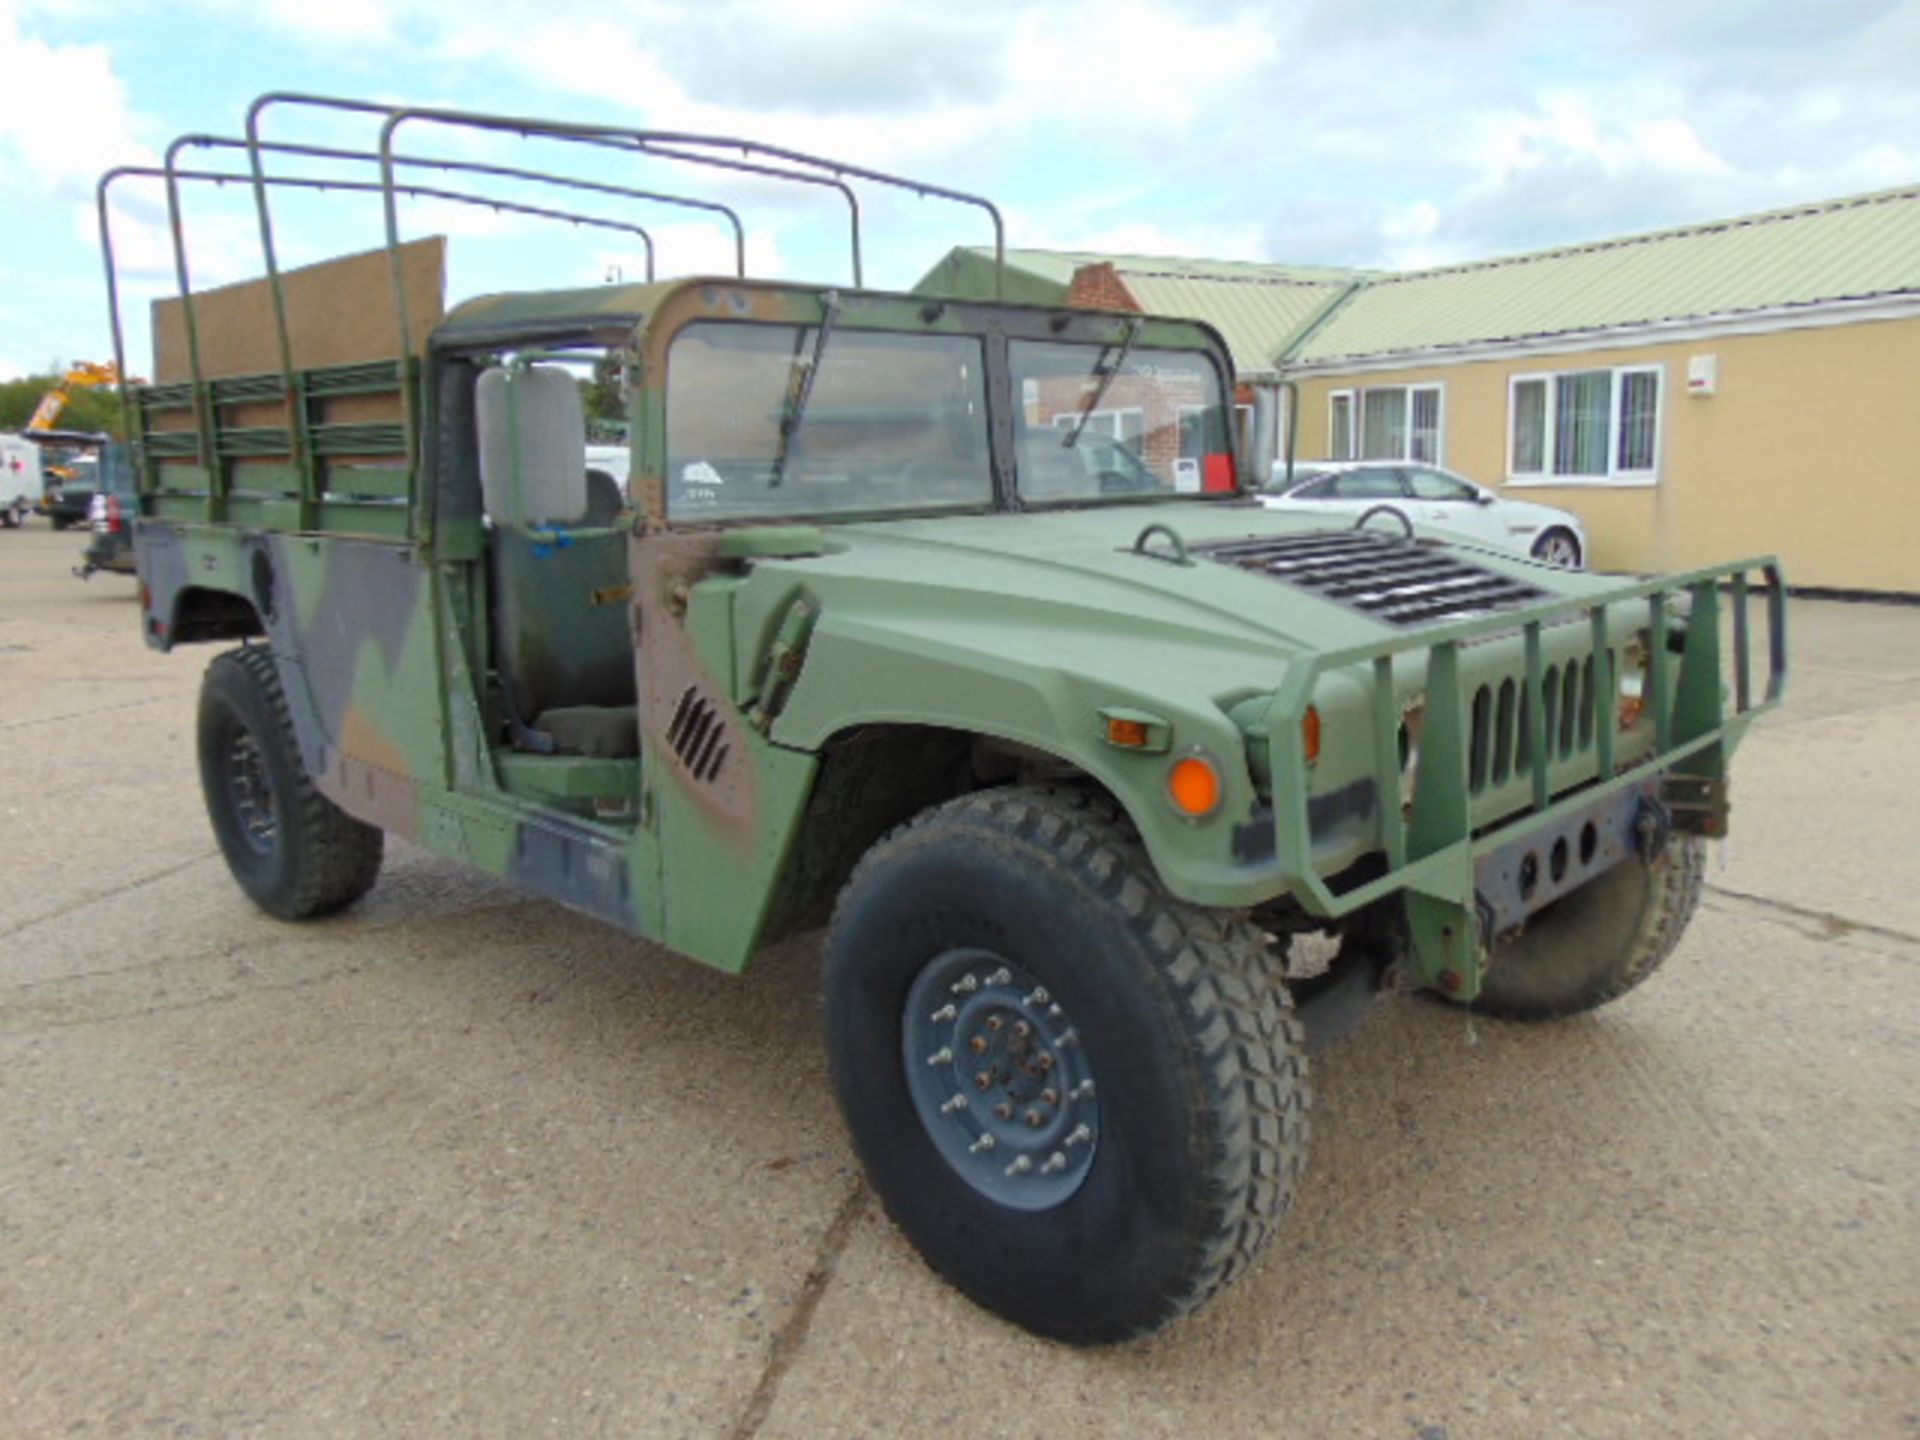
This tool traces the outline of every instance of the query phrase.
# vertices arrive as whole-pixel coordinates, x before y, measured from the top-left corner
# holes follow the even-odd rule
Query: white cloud
[[[655,275],[662,279],[680,275],[734,275],[737,271],[736,244],[732,229],[700,222],[647,226],[654,243]],[[596,251],[580,279],[586,284],[619,281],[638,284],[647,278],[647,258],[644,248],[615,247]],[[772,278],[787,274],[787,264],[773,231],[749,232],[746,247],[747,275],[756,278]]]
[[[1263,231],[1256,222],[1216,225],[1199,223],[1189,226],[1164,225],[1153,221],[1102,221],[1080,214],[1063,224],[1057,218],[1018,212],[1009,216],[1010,245],[1016,248],[1079,250],[1140,256],[1256,260],[1264,258]]]
[[[1435,7],[1308,0],[1282,7],[1237,0],[983,0],[945,9],[878,0],[632,0],[615,7],[598,0],[175,0],[178,65],[209,63],[190,41],[200,26],[257,58],[262,76],[411,103],[582,115],[621,124],[749,136],[1001,198],[1014,245],[1404,268],[1612,235],[1920,180],[1920,93],[1909,73],[1920,48],[1920,5],[1910,0],[1761,0],[1736,8],[1625,0],[1584,12],[1514,0],[1451,0]],[[0,0],[0,181],[28,202],[89,199],[94,175],[166,132],[134,106],[108,45],[60,37],[143,33],[117,11],[159,26],[160,0]],[[737,204],[749,229],[754,273],[844,274],[845,215],[832,193],[665,164],[604,165],[580,152],[422,124],[404,130],[405,150],[555,167]],[[504,286],[645,271],[634,243],[599,232],[533,246],[528,222],[453,206],[407,207],[405,232],[490,236],[502,262],[454,246],[453,264]],[[863,188],[869,282],[907,283],[949,246],[987,238],[978,215]],[[379,243],[377,206],[335,198],[318,205],[285,199],[287,263]],[[210,284],[257,270],[245,196],[228,212],[205,188],[191,194],[196,277]],[[631,211],[662,240],[661,272],[732,269],[731,245],[719,226],[652,205]],[[114,213],[134,284],[171,275],[170,250],[154,191],[131,186]],[[267,125],[274,138],[369,144],[378,127],[367,119],[286,108]],[[217,99],[180,101],[165,129],[236,129],[226,75]],[[91,262],[58,225],[60,278],[82,289]],[[46,305],[48,338],[66,346],[76,327]],[[620,215],[629,208],[575,197],[579,208]],[[448,188],[496,188],[486,181],[447,178]],[[548,189],[534,202],[577,208]]]
[[[0,12],[0,154],[0,181],[17,204],[36,195],[43,198],[90,199],[98,176],[114,164],[151,162],[154,153],[136,139],[137,126],[106,44],[50,44],[22,33],[17,11],[7,4]]]

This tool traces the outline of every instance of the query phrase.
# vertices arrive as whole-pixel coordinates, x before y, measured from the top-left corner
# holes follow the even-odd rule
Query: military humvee
[[[174,362],[130,398],[141,469],[137,545],[147,641],[158,647],[240,640],[208,666],[199,710],[198,757],[213,831],[241,889],[288,921],[337,912],[375,884],[388,832],[716,967],[738,972],[773,937],[825,922],[825,1038],[841,1108],[875,1190],[928,1260],[975,1300],[1040,1333],[1086,1343],[1145,1334],[1191,1309],[1248,1266],[1287,1208],[1307,1144],[1307,1029],[1333,1028],[1388,984],[1495,1016],[1543,1020],[1597,1007],[1645,979],[1672,951],[1700,895],[1702,842],[1726,827],[1728,752],[1784,682],[1783,586],[1768,559],[1643,580],[1589,575],[1266,512],[1242,492],[1230,428],[1230,357],[1209,327],[1173,318],[877,293],[850,287],[711,277],[488,296],[422,322],[417,250],[399,241],[396,198],[451,193],[403,182],[402,126],[464,127],[829,185],[851,199],[855,182],[967,197],[772,146],[277,95],[255,104],[244,141],[185,136],[147,176],[165,179],[177,222],[181,180],[244,177],[257,195],[271,308],[235,326],[269,361],[242,375],[209,360],[218,294],[194,296],[182,250]],[[351,153],[261,139],[267,110],[306,105],[372,116],[389,248],[375,254],[390,355],[318,360],[299,316],[340,317],[276,266],[270,198],[294,156]],[[593,373],[619,372],[632,436],[626,487],[588,474],[580,393]],[[1336,936],[1339,956],[1317,976],[1289,960],[1291,937]],[[183,148],[245,149],[245,169],[188,170]],[[668,197],[542,172],[544,179],[666,203]]]

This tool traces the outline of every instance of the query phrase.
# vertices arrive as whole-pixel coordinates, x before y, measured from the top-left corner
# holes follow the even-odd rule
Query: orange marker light
[[[1189,755],[1175,762],[1168,772],[1167,791],[1171,803],[1180,814],[1189,819],[1202,819],[1214,813],[1221,803],[1223,791],[1222,781],[1218,769],[1210,759],[1199,755]]]
[[[1143,722],[1136,720],[1110,717],[1107,721],[1107,742],[1119,748],[1145,748],[1149,741],[1148,726]]]
[[[1321,746],[1321,718],[1317,708],[1309,706],[1304,715],[1301,724],[1305,762],[1311,764],[1317,761]]]

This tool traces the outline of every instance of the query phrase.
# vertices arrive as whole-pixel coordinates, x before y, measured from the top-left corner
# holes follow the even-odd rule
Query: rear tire
[[[338,911],[364,895],[377,880],[383,854],[384,832],[355,819],[318,792],[304,768],[275,662],[268,647],[253,646],[220,654],[210,664],[203,680],[198,719],[198,753],[204,797],[215,836],[237,884],[262,910],[288,921],[310,919]]]
[[[1504,1018],[1533,1021],[1555,1019],[1588,1011],[1618,998],[1647,979],[1675,948],[1697,907],[1703,882],[1704,844],[1697,836],[1674,834],[1652,864],[1631,857],[1534,915],[1517,938],[1497,943],[1479,995],[1472,1003],[1474,1010]]]
[[[931,1265],[978,1303],[1041,1335],[1076,1343],[1106,1343],[1151,1333],[1195,1307],[1247,1268],[1285,1212],[1304,1161],[1308,1094],[1304,1045],[1274,956],[1243,915],[1188,906],[1164,892],[1133,829],[1110,800],[1075,790],[1034,787],[986,791],[937,807],[874,846],[842,892],[826,947],[827,1050],[841,1108],[869,1178],[892,1217]]]

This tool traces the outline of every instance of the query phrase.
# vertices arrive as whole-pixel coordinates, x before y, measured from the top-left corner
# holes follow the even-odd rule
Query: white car
[[[1587,558],[1587,538],[1578,516],[1541,504],[1508,500],[1452,472],[1421,462],[1375,461],[1296,461],[1290,484],[1281,461],[1261,497],[1265,507],[1294,513],[1325,514],[1330,521],[1458,539],[1528,556],[1545,564],[1583,569]]]

